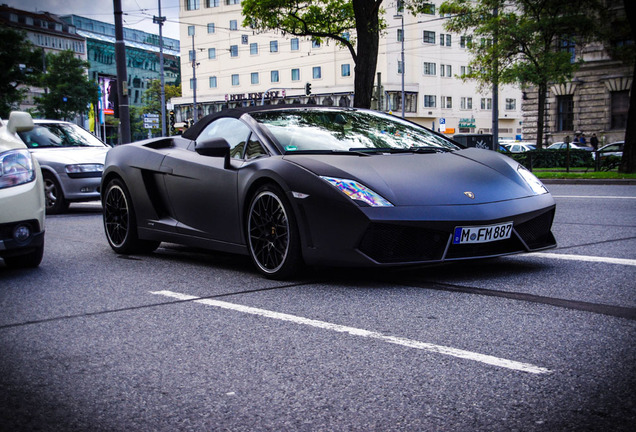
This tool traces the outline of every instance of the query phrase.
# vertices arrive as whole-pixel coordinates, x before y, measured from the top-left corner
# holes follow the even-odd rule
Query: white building
[[[353,106],[354,64],[349,51],[328,39],[319,44],[307,37],[296,37],[277,32],[257,33],[241,26],[242,20],[240,0],[180,0],[180,20],[181,64],[183,97],[173,99],[179,122],[192,118],[193,96],[197,97],[198,117],[220,110],[225,106],[260,104],[264,94],[266,103],[310,102],[340,106]],[[479,94],[476,83],[458,78],[468,66],[469,58],[465,36],[448,32],[443,28],[444,20],[437,11],[442,0],[434,0],[434,13],[414,16],[405,12],[403,27],[394,2],[385,4],[387,28],[380,40],[377,70],[381,83],[379,109],[401,115],[402,78],[401,73],[402,31],[404,35],[405,70],[404,83],[406,118],[438,131],[443,118],[447,134],[468,133],[492,133],[492,98],[490,94]],[[521,89],[503,85],[499,90],[499,138],[515,139],[521,136]],[[305,96],[305,83],[311,84],[311,96]],[[193,54],[196,58],[193,72]]]

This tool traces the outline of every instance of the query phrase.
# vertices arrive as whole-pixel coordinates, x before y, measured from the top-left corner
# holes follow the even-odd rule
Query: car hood
[[[517,172],[518,162],[492,151],[470,148],[446,153],[420,154],[405,153],[399,154],[378,154],[367,156],[343,155],[286,155],[283,159],[301,166],[320,176],[328,176],[358,181],[381,195],[395,205],[415,206],[420,205],[463,205],[478,204],[522,198],[535,195],[522,177]]]
[[[51,164],[55,163],[62,164],[66,164],[97,163],[104,164],[106,155],[109,149],[106,147],[76,147],[72,148],[51,148],[29,149],[41,164]]]

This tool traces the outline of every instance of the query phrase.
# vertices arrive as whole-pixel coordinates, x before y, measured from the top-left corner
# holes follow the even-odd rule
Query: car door
[[[249,127],[239,120],[232,118],[221,118],[208,125],[197,138],[197,142],[216,137],[225,138],[230,145],[231,167],[226,167],[224,157],[204,156],[188,149],[175,149],[167,154],[160,169],[166,174],[164,180],[172,211],[178,221],[177,229],[180,233],[198,237],[202,237],[235,244],[240,244],[241,232],[237,191],[238,171],[242,162],[243,152],[250,133]]]

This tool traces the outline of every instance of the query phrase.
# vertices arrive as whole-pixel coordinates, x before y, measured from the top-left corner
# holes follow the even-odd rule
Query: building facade
[[[584,135],[589,145],[591,135],[595,134],[599,141],[599,147],[605,144],[624,140],[627,123],[627,115],[629,108],[629,96],[632,83],[633,66],[627,65],[611,58],[602,43],[590,43],[580,46],[571,46],[572,54],[572,61],[582,61],[580,68],[575,73],[572,80],[564,84],[549,86],[547,94],[546,107],[544,115],[544,146],[556,142],[565,141],[567,136],[571,141]],[[523,136],[531,141],[537,141],[538,95],[536,88],[530,88],[524,93],[523,108]],[[607,1],[607,8],[615,17],[624,14],[624,6],[622,1]],[[632,41],[619,41],[620,43],[635,43]]]
[[[185,121],[233,106],[266,103],[313,103],[338,106],[354,106],[354,63],[348,50],[327,39],[320,42],[307,37],[296,37],[274,31],[261,33],[243,27],[240,0],[180,0],[180,23],[182,86],[183,96],[172,100],[176,108],[178,121]],[[460,133],[492,133],[492,95],[478,92],[477,84],[458,77],[468,69],[469,56],[466,36],[447,32],[443,27],[444,19],[437,10],[441,0],[434,0],[429,14],[399,14],[396,4],[386,4],[386,20],[388,27],[380,39],[374,108],[400,115],[402,111],[402,89],[405,95],[405,117],[432,129],[445,131],[449,135]],[[521,139],[521,89],[503,85],[499,90],[499,138]],[[311,95],[305,95],[306,84],[311,85]],[[402,45],[405,53],[402,65]],[[402,88],[402,71],[404,71],[404,84]],[[194,113],[195,99],[198,113]]]
[[[43,49],[44,54],[51,53],[59,53],[66,50],[72,50],[76,57],[83,60],[87,60],[86,39],[78,33],[76,27],[61,20],[57,16],[47,12],[30,12],[12,8],[6,5],[0,5],[0,25],[11,27],[26,32],[27,38],[36,47]],[[44,89],[34,87],[30,87],[25,99],[21,103],[18,109],[25,110],[35,108],[35,98],[44,94]],[[46,59],[43,55],[43,69],[46,70]]]

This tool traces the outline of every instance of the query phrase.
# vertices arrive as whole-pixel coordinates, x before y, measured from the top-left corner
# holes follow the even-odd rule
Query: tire
[[[14,268],[33,268],[38,267],[42,260],[43,256],[44,249],[44,245],[41,245],[29,253],[17,256],[13,256],[4,258],[5,263],[7,267]]]
[[[161,242],[148,240],[142,240],[138,238],[138,234],[135,214],[130,195],[124,183],[119,179],[113,179],[107,185],[102,204],[103,206],[103,220],[105,232],[108,242],[112,249],[116,252],[122,254],[149,253],[155,250]]]
[[[296,220],[291,207],[281,189],[275,185],[269,184],[260,187],[253,196],[250,202],[246,223],[246,233],[249,252],[252,260],[261,274],[268,278],[275,279],[288,279],[299,271],[304,266],[301,255],[300,240]]]
[[[63,213],[68,210],[69,204],[64,197],[62,189],[55,176],[47,172],[43,172],[44,184],[45,202],[46,214],[58,214]]]

